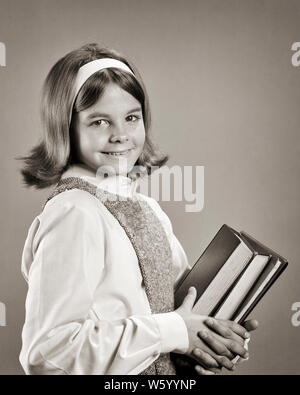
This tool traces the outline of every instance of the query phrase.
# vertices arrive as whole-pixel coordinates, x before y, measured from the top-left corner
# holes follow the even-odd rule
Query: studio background
[[[292,325],[292,304],[300,300],[299,284],[300,228],[300,159],[300,67],[293,67],[291,45],[300,40],[300,1],[292,0],[84,0],[0,0],[0,41],[6,44],[6,67],[0,67],[1,139],[1,258],[0,299],[7,307],[7,325],[0,328],[0,374],[23,374],[18,358],[21,346],[21,332],[25,314],[24,307],[27,286],[20,272],[22,250],[29,226],[40,210],[50,190],[38,191],[23,188],[19,172],[20,164],[13,157],[26,154],[40,136],[39,105],[41,86],[51,66],[64,54],[88,42],[94,42],[120,50],[136,64],[143,77],[149,93],[153,118],[152,133],[163,151],[170,154],[169,166],[205,166],[205,206],[201,212],[185,213],[185,202],[160,202],[172,221],[175,233],[183,246],[192,265],[222,224],[226,223],[240,230],[245,230],[287,258],[291,264],[251,316],[260,321],[260,328],[253,334],[250,346],[250,360],[239,367],[235,374],[300,374],[300,328]]]

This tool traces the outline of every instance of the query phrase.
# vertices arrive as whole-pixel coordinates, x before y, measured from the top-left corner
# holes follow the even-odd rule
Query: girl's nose
[[[128,141],[128,136],[124,135],[115,135],[117,136],[112,136],[110,139],[111,142],[124,142]]]

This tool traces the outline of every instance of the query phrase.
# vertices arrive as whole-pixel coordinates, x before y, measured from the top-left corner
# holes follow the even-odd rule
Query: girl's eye
[[[97,120],[92,123],[93,126],[100,126],[106,124],[104,123],[108,123],[109,122],[103,119],[99,119],[101,120]]]
[[[130,122],[134,122],[138,120],[139,118],[140,120],[140,117],[136,115],[130,115],[125,119]]]

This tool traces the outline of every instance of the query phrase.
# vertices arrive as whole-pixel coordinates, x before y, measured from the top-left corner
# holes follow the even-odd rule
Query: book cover
[[[232,319],[242,322],[248,316],[255,306],[287,266],[287,260],[261,243],[245,232],[239,232],[225,224],[220,229],[192,268],[185,276],[178,285],[175,292],[175,306],[178,307],[182,302],[188,291],[189,287],[194,286],[197,290],[197,298],[193,310],[199,314],[215,316],[217,318]]]
[[[188,291],[191,286],[195,286],[197,290],[197,296],[196,303],[223,265],[225,261],[229,258],[234,250],[240,245],[241,241],[230,229],[227,225],[223,225],[217,233],[203,253],[196,262],[192,268],[179,283],[176,288],[175,295],[175,306],[178,307],[182,302]]]

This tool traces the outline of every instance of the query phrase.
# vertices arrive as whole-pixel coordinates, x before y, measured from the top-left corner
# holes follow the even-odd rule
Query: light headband
[[[71,111],[69,122],[70,123],[71,121],[73,106],[77,96],[81,88],[86,81],[91,76],[95,73],[103,69],[110,68],[116,68],[121,69],[133,75],[135,75],[130,68],[123,62],[116,59],[108,58],[103,58],[101,59],[97,59],[86,64],[82,66],[79,70],[75,81],[74,92],[74,97],[72,102]]]

